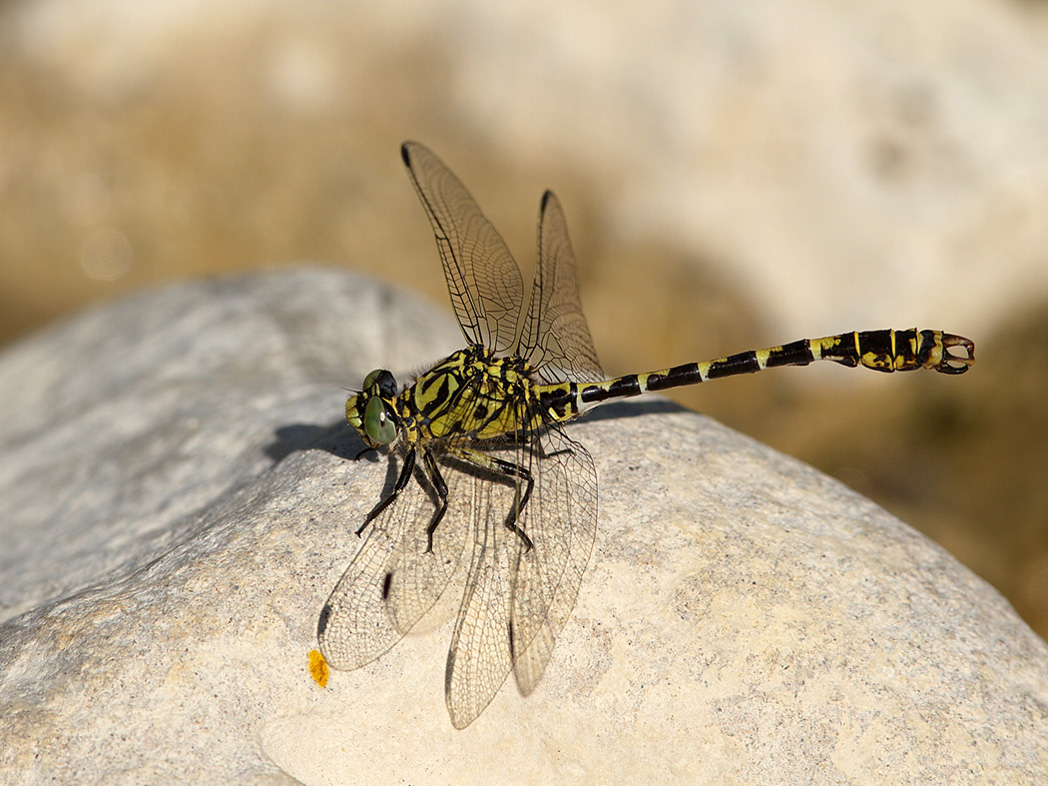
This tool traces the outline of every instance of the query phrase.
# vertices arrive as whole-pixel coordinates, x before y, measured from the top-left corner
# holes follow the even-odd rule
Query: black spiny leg
[[[389,496],[382,500],[372,509],[356,532],[359,537],[369,523],[373,520],[387,507],[394,501],[410,479],[415,464],[415,449],[411,448],[405,456],[404,463],[393,489]]]
[[[435,459],[430,451],[423,448],[423,461],[429,473],[430,478],[440,502],[439,506],[426,530],[427,538],[427,544],[426,553],[433,553],[433,536],[448,507],[448,491],[447,486],[440,472]]]
[[[525,481],[527,485],[522,496],[520,492],[520,485],[515,483],[515,497],[513,507],[506,519],[504,526],[520,538],[526,549],[530,550],[533,546],[533,542],[525,532],[516,525],[520,513],[526,506],[533,490],[534,481],[530,470],[518,464],[478,451],[467,448],[459,448],[453,453],[458,459],[477,468],[512,478],[517,478]]]
[[[519,491],[519,484],[515,484],[516,488],[516,497],[520,497],[518,502],[515,497],[515,503],[505,522],[506,528],[520,537],[526,549],[529,550],[533,547],[533,543],[527,534],[516,525],[520,512],[523,511],[529,500],[533,489],[534,482],[530,470],[518,464],[494,457],[488,456],[492,469],[509,477],[514,477],[526,481],[526,487],[522,498]]]

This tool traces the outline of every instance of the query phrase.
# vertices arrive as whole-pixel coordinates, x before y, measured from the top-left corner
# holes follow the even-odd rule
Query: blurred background
[[[176,279],[310,262],[364,271],[448,303],[430,228],[403,171],[397,145],[409,137],[431,146],[467,184],[531,275],[539,194],[553,187],[565,206],[581,268],[583,300],[603,366],[612,374],[645,370],[813,336],[880,327],[945,329],[976,339],[978,364],[963,378],[926,373],[891,377],[831,368],[790,369],[679,391],[673,398],[833,474],[929,535],[999,588],[1042,637],[1048,630],[1048,4],[1026,0],[900,0],[847,4],[810,0],[653,0],[644,4],[613,0],[403,1],[0,0],[0,344],[101,300]]]

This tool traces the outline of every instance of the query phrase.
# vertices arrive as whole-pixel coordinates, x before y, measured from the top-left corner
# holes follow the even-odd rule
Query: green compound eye
[[[359,430],[363,428],[362,412],[360,412],[359,401],[360,397],[356,394],[347,399],[346,410],[346,417],[350,425]]]
[[[382,373],[382,369],[377,369],[370,372],[365,378],[363,382],[362,390],[367,391],[374,385],[378,376]]]
[[[388,418],[382,399],[372,398],[367,404],[364,417],[364,428],[368,437],[377,444],[389,444],[396,437],[396,428],[393,422]]]
[[[396,397],[396,392],[397,388],[395,379],[389,371],[384,369],[376,369],[369,373],[365,378],[363,384],[362,392],[374,395],[378,395],[384,399],[389,400]]]

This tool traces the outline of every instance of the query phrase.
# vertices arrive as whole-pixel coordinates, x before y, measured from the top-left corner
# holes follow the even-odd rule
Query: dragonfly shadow
[[[403,460],[401,456],[395,455],[391,459],[386,451],[369,450],[362,440],[348,425],[343,418],[329,425],[295,424],[280,427],[275,430],[276,439],[265,448],[265,454],[278,463],[293,453],[308,450],[323,450],[341,459],[353,461],[366,459],[374,464],[384,460],[387,464],[386,478],[383,485],[382,498],[388,496],[394,488]],[[438,496],[425,476],[416,466],[415,472],[426,493],[436,506]]]
[[[293,453],[306,450],[323,450],[343,459],[356,459],[367,447],[360,438],[348,425],[343,417],[328,425],[294,424],[278,427],[275,431],[275,440],[265,447],[266,455],[278,463]]]
[[[377,462],[381,456],[377,451],[367,451],[364,443],[343,418],[326,425],[296,423],[278,427],[275,431],[275,439],[265,447],[265,454],[277,464],[293,453],[306,450],[323,450],[342,459],[353,460],[361,457]],[[687,410],[667,400],[652,400],[610,403],[585,414],[580,420],[587,422],[623,419],[655,414],[679,413]]]
[[[400,471],[402,456],[396,455],[391,462],[386,451],[368,450],[364,442],[342,418],[325,425],[296,423],[278,427],[274,433],[275,439],[264,448],[265,454],[277,464],[295,452],[310,450],[322,450],[344,460],[366,459],[372,462],[387,461],[387,472],[382,497],[387,496],[392,491]],[[621,401],[607,404],[585,414],[580,420],[593,422],[624,419],[656,414],[678,413],[686,410],[669,400]],[[500,483],[511,482],[507,477],[452,458],[444,458],[448,464],[460,472]],[[437,505],[437,496],[424,472],[416,466],[414,474],[433,503]]]
[[[580,422],[595,422],[609,420],[618,420],[657,414],[668,414],[679,413],[688,411],[687,409],[666,399],[652,399],[654,400],[622,401],[607,404],[585,414],[580,418]]]

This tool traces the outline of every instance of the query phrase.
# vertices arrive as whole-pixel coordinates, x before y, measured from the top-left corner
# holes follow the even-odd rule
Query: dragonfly
[[[538,262],[526,311],[522,275],[507,246],[464,185],[438,157],[421,144],[406,141],[401,147],[402,159],[432,225],[452,304],[467,345],[399,388],[390,370],[373,370],[346,403],[346,419],[366,446],[362,454],[384,448],[399,465],[392,488],[374,505],[355,534],[367,536],[322,609],[317,628],[320,651],[331,668],[352,671],[375,660],[399,642],[436,603],[462,565],[466,577],[445,667],[445,701],[453,727],[464,729],[483,712],[512,671],[521,696],[529,696],[542,679],[558,635],[571,615],[595,539],[597,523],[597,478],[591,454],[563,426],[605,401],[781,366],[804,366],[819,360],[888,372],[929,369],[946,374],[963,374],[975,362],[972,340],[938,330],[877,330],[810,339],[639,374],[607,378],[601,368],[580,303],[577,267],[561,203],[550,190],[542,196],[538,224]]]

